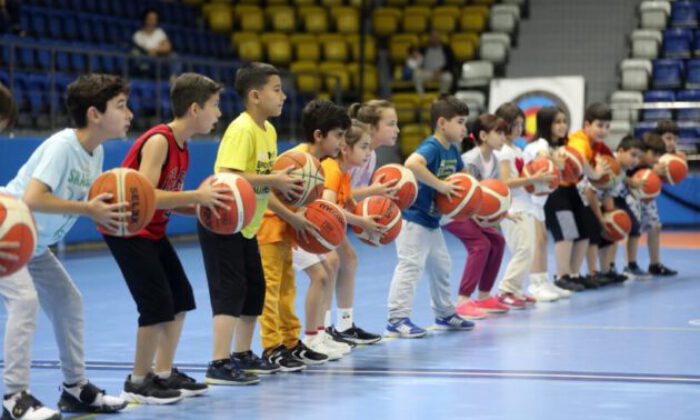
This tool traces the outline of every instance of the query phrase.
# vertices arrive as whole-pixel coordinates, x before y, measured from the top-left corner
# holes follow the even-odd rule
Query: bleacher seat
[[[474,59],[476,52],[476,48],[479,43],[479,38],[478,34],[471,32],[467,32],[465,33],[453,33],[450,37],[450,45],[456,61],[462,63]]]
[[[422,34],[427,32],[428,28],[428,20],[430,16],[430,8],[419,6],[412,6],[405,9],[402,19],[402,26],[403,32],[408,33]]]
[[[458,83],[458,86],[467,88],[472,87],[481,87],[488,86],[494,75],[494,68],[493,63],[486,61],[469,61],[462,64],[461,77]]]
[[[691,56],[692,46],[694,38],[692,29],[684,28],[675,28],[664,31],[663,36],[662,50],[665,58],[688,58]]]
[[[474,90],[461,90],[455,93],[455,97],[461,101],[467,104],[469,108],[469,115],[475,117],[485,111],[486,103],[486,98],[484,93],[480,91]]]
[[[398,33],[399,29],[399,25],[402,14],[401,9],[390,7],[379,7],[373,12],[372,19],[372,26],[374,34],[381,37],[388,36]]]
[[[666,28],[668,17],[671,12],[671,6],[669,1],[663,0],[646,0],[641,3],[639,8],[641,21],[641,27],[645,29],[651,29],[662,30]]]
[[[511,4],[501,4],[497,5],[494,5],[491,10],[489,23],[492,32],[501,32],[511,34],[514,32],[520,18],[520,10],[519,6]]]
[[[647,89],[649,85],[649,81],[652,70],[652,65],[650,60],[636,59],[624,59],[620,65],[621,81],[621,86],[623,90],[643,91]]]
[[[311,61],[303,62],[299,61],[297,62],[293,62],[290,66],[290,71],[296,76],[297,88],[299,92],[306,94],[316,94],[320,91],[321,85],[321,79],[318,66],[315,62],[309,62]]]
[[[506,63],[511,44],[510,35],[503,33],[487,32],[481,34],[479,49],[479,53],[480,59],[493,62],[495,65]]]
[[[690,28],[697,27],[698,23],[695,6],[689,1],[679,1],[672,2],[671,8],[671,26],[679,28]]]
[[[659,47],[664,39],[661,31],[655,30],[640,29],[633,32],[630,38],[632,53],[632,58],[651,59],[656,59],[659,54]]]
[[[443,33],[451,34],[457,29],[457,18],[459,15],[459,9],[455,6],[440,6],[433,9],[432,12],[430,23],[432,29],[437,30]]]
[[[684,65],[682,60],[671,59],[654,60],[652,72],[652,84],[655,89],[670,89],[681,88],[683,81]]]
[[[622,138],[632,133],[632,126],[630,122],[625,120],[613,120],[610,124],[609,136],[605,140],[606,145],[613,150],[616,150],[618,145]]]
[[[685,87],[687,89],[700,89],[700,59],[687,60],[687,67]]]
[[[638,119],[638,110],[632,107],[637,104],[641,104],[643,101],[643,95],[641,92],[631,91],[616,91],[611,96],[610,100],[612,111],[612,120],[624,120],[632,122],[636,122]]]
[[[401,155],[405,158],[415,151],[420,144],[430,133],[429,125],[425,124],[406,124],[401,128],[399,144],[401,153]]]
[[[675,95],[673,91],[667,90],[647,90],[644,94],[644,102],[650,103],[657,102],[671,102],[675,101]],[[642,119],[645,121],[658,121],[666,119],[673,119],[673,114],[671,109],[644,109],[642,115]]]
[[[324,8],[315,6],[307,6],[299,9],[299,14],[304,23],[304,28],[307,33],[320,34],[328,31],[328,16]]]
[[[688,108],[686,109],[678,109],[677,114],[677,119],[685,121],[700,121],[700,108]],[[700,90],[680,90],[676,97],[677,100],[683,102],[693,102],[700,103]]]
[[[409,124],[417,122],[417,110],[420,104],[420,98],[418,94],[414,92],[415,93],[393,93],[389,100],[394,104],[399,121],[403,124]]]

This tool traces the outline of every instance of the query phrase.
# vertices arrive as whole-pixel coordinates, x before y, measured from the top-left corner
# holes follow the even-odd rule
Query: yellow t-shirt
[[[220,172],[221,168],[226,168],[247,173],[270,174],[277,155],[277,137],[275,129],[271,123],[265,121],[265,129],[260,128],[247,112],[243,112],[233,121],[229,124],[220,144],[214,168],[215,173]],[[250,224],[241,231],[244,237],[251,239],[255,236],[260,226],[263,215],[268,205],[270,187],[255,187],[257,201],[256,212]]]
[[[326,158],[321,162],[325,178],[325,189],[333,190],[336,194],[336,202],[340,207],[345,208],[351,196],[351,179],[349,170],[343,174],[336,159],[332,158]]]

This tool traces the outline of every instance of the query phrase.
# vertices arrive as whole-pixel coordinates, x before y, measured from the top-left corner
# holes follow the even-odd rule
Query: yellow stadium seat
[[[351,85],[350,76],[349,72],[345,64],[336,62],[322,62],[319,67],[320,71],[324,76],[324,81],[326,90],[332,93],[336,93],[338,87],[342,93],[343,92],[347,93],[350,89]]]
[[[245,32],[234,32],[231,36],[231,44],[237,49],[241,42],[254,40],[255,41],[259,41],[260,37],[257,33]]]
[[[450,37],[450,42],[459,41],[463,41],[468,42],[472,44],[476,47],[480,44],[480,37],[478,33],[474,32],[460,32],[458,33],[453,33]]]
[[[329,37],[326,39],[321,39],[323,47],[323,51],[324,59],[328,61],[339,62],[345,62],[350,61],[349,58],[348,45],[344,38],[339,36],[335,37]]]
[[[404,7],[409,5],[410,1],[408,0],[385,0],[384,4],[388,6],[397,7]]]
[[[461,31],[466,31],[483,32],[485,28],[486,24],[486,18],[480,14],[464,13],[460,15],[460,27]]]
[[[294,8],[287,6],[274,6],[266,8],[266,14],[273,30],[288,33],[296,31],[296,20]]]
[[[420,36],[420,44],[421,46],[425,46],[429,44],[431,39],[432,34],[430,33],[425,33]],[[443,32],[440,32],[439,34],[441,42],[447,44],[445,43],[449,43],[449,39],[450,39],[448,34]]]
[[[431,27],[433,30],[437,30],[443,33],[451,33],[456,30],[457,22],[456,15],[452,14],[444,13],[438,13],[431,16]]]
[[[360,19],[356,9],[352,8],[348,8],[347,12],[340,14],[335,20],[335,24],[336,28],[339,33],[348,34],[358,33],[360,29]]]
[[[395,106],[396,108],[398,119],[402,124],[407,124],[417,122],[416,113],[417,109],[420,103],[420,96],[416,93],[396,93],[391,95],[390,100]]]
[[[426,17],[427,18],[429,18],[431,14],[431,8],[426,6],[413,5],[405,8],[403,13],[411,13],[420,14]]]
[[[321,54],[319,43],[316,39],[306,39],[308,40],[303,40],[293,43],[294,45],[296,59],[300,61],[319,61]]]
[[[406,158],[417,149],[420,144],[431,134],[429,125],[425,124],[407,124],[401,127],[399,144],[402,156]]]
[[[450,41],[450,45],[456,61],[459,62],[464,62],[475,58],[477,48],[479,44],[479,38],[477,34],[469,32],[467,33],[458,33],[452,34]]]
[[[305,31],[308,33],[324,33],[328,31],[328,17],[326,12],[323,8],[311,6],[307,8],[300,8],[299,12],[304,22]]]
[[[378,73],[375,65],[366,64],[364,68],[363,92],[372,94],[376,94],[379,86]],[[350,73],[354,89],[359,90],[360,88],[360,78],[359,63],[351,63],[347,67]]]
[[[376,43],[374,37],[366,33],[365,40],[365,62],[375,62],[377,50],[376,49]],[[352,52],[352,59],[355,61],[359,61],[360,49],[360,34],[350,34],[345,36],[345,38],[349,45]]]
[[[412,46],[419,46],[418,36],[415,34],[399,34],[391,37],[389,44],[389,52],[390,58],[393,63],[404,63],[408,55],[408,49]]]
[[[237,46],[238,48],[238,55],[242,60],[249,61],[261,61],[263,56],[263,51],[262,44],[259,40],[249,39],[241,41]]]
[[[304,61],[291,62],[290,71],[295,75],[296,79],[297,89],[302,93],[311,94],[315,94],[319,92],[321,87],[321,79],[317,63]]]
[[[399,28],[399,24],[402,14],[400,10],[396,8],[377,8],[372,15],[372,25],[374,34],[381,37],[393,35],[397,33]]]
[[[277,41],[282,40],[289,42],[289,38],[287,34],[279,32],[268,32],[260,34],[260,39],[262,43],[266,45],[267,44],[273,41]]]
[[[235,9],[235,16],[241,31],[248,32],[261,32],[265,26],[265,22],[264,15],[259,6],[247,4],[238,4]]]
[[[284,38],[276,38],[265,43],[265,46],[267,54],[267,61],[272,64],[278,66],[287,67],[292,59],[292,48],[288,39]]]
[[[432,103],[437,99],[438,95],[436,94],[426,93],[421,97],[420,106],[419,104],[420,109],[420,113],[421,121],[425,124],[431,124],[430,117],[430,111]]]
[[[212,4],[208,10],[206,16],[209,28],[214,32],[221,34],[227,34],[232,32],[234,23],[233,12],[232,8],[230,6],[221,4]]]
[[[425,33],[428,29],[428,21],[427,17],[422,14],[418,13],[412,13],[406,12],[403,16],[402,23],[402,27],[404,32],[413,33],[418,33],[416,34]]]
[[[468,5],[461,8],[461,14],[477,14],[481,15],[485,18],[488,19],[490,12],[490,7],[482,5]]]

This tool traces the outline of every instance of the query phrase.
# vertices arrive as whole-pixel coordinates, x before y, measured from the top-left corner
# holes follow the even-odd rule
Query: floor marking
[[[677,331],[700,332],[700,328],[682,327],[665,327],[643,326],[616,326],[596,325],[574,324],[510,324],[494,323],[492,324],[487,324],[482,328],[501,328],[524,329],[560,329],[583,330],[600,330],[623,331]],[[696,320],[697,323],[690,322],[690,325],[696,325],[700,327],[700,320]]]

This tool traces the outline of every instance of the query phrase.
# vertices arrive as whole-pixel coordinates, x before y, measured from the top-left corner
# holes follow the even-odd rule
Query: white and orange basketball
[[[641,188],[635,191],[637,195],[642,202],[649,202],[655,199],[661,193],[661,180],[656,173],[649,169],[641,169],[636,171],[633,177],[636,180],[645,182]]]
[[[659,159],[659,163],[665,163],[667,166],[666,173],[661,176],[662,181],[670,185],[675,185],[681,182],[688,174],[688,166],[687,161],[680,156],[674,154],[666,153]]]
[[[257,204],[256,195],[253,188],[249,182],[241,176],[231,173],[220,173],[211,176],[204,180],[200,186],[202,188],[209,186],[215,189],[226,189],[229,191],[223,193],[232,199],[224,202],[229,208],[217,208],[216,214],[206,207],[199,205],[196,206],[196,212],[198,219],[205,228],[215,233],[223,235],[231,235],[238,232],[250,223],[255,213]]]
[[[12,274],[24,267],[31,259],[36,248],[37,242],[37,233],[34,220],[31,212],[29,208],[23,201],[4,194],[0,194],[0,242],[5,241],[19,243],[19,248],[15,249],[2,249],[0,252],[17,256],[18,260],[12,261],[4,259],[0,259],[0,277]]]
[[[525,190],[529,193],[538,196],[543,196],[548,195],[554,191],[559,186],[560,180],[560,172],[556,165],[550,159],[542,157],[537,157],[526,164],[523,169],[522,176],[529,178],[543,169],[549,174],[550,174],[556,177],[548,183],[541,182],[537,182],[533,184],[525,184]]]
[[[285,203],[296,207],[300,207],[320,198],[323,192],[325,180],[323,170],[318,159],[308,153],[296,150],[289,150],[278,157],[273,166],[273,171],[283,171],[291,166],[295,167],[289,175],[302,180],[304,189],[300,196],[291,200],[284,197],[284,195],[275,190],[274,191],[278,198]]]
[[[480,182],[482,193],[482,200],[481,205],[475,216],[475,220],[482,226],[495,226],[506,216],[511,205],[511,195],[510,188],[503,182],[497,179],[485,179]]]
[[[565,146],[560,149],[565,158],[564,164],[563,168],[560,168],[562,182],[575,183],[579,181],[583,175],[584,165],[584,160],[582,155],[575,149],[569,146]]]
[[[436,193],[435,198],[436,206],[439,212],[449,219],[458,220],[464,220],[472,216],[479,210],[482,200],[482,190],[478,181],[471,175],[464,173],[456,173],[448,177],[446,181],[458,180],[456,184],[465,190],[459,191],[448,199],[447,195]]]
[[[395,185],[398,189],[394,201],[398,206],[401,211],[409,207],[414,203],[417,196],[418,185],[415,176],[412,171],[402,165],[396,164],[388,164],[379,168],[372,177],[371,183],[381,182],[386,183],[398,180]]]
[[[620,166],[616,159],[612,156],[608,155],[601,155],[601,159],[606,162],[610,166],[610,170],[597,180],[590,179],[591,184],[595,186],[596,188],[605,190],[614,187],[617,183],[621,181],[620,175],[621,171]]]
[[[307,233],[305,241],[298,234],[296,239],[300,247],[308,252],[316,254],[324,254],[334,250],[345,240],[346,234],[347,222],[342,209],[336,204],[326,200],[319,199],[312,202],[304,208],[304,216],[317,227],[319,228],[319,232]]]
[[[625,211],[619,209],[615,209],[609,212],[606,212],[603,216],[606,228],[603,232],[603,236],[614,242],[621,241],[627,238],[631,230],[632,222],[629,216]]]
[[[112,193],[112,199],[106,202],[110,204],[128,202],[128,207],[124,210],[132,213],[126,219],[127,225],[119,227],[117,232],[108,231],[99,225],[97,229],[106,234],[116,236],[129,236],[137,233],[148,225],[154,216],[156,208],[155,188],[149,180],[138,171],[128,168],[116,168],[105,172],[95,179],[89,191],[89,200],[102,193]]]
[[[374,246],[386,245],[394,240],[400,232],[402,225],[402,221],[401,212],[397,204],[385,197],[377,196],[373,196],[364,199],[358,203],[354,211],[356,215],[361,217],[376,216],[380,217],[375,221],[383,226],[387,229],[381,235],[373,235],[356,226],[351,227],[361,241],[367,244]]]

